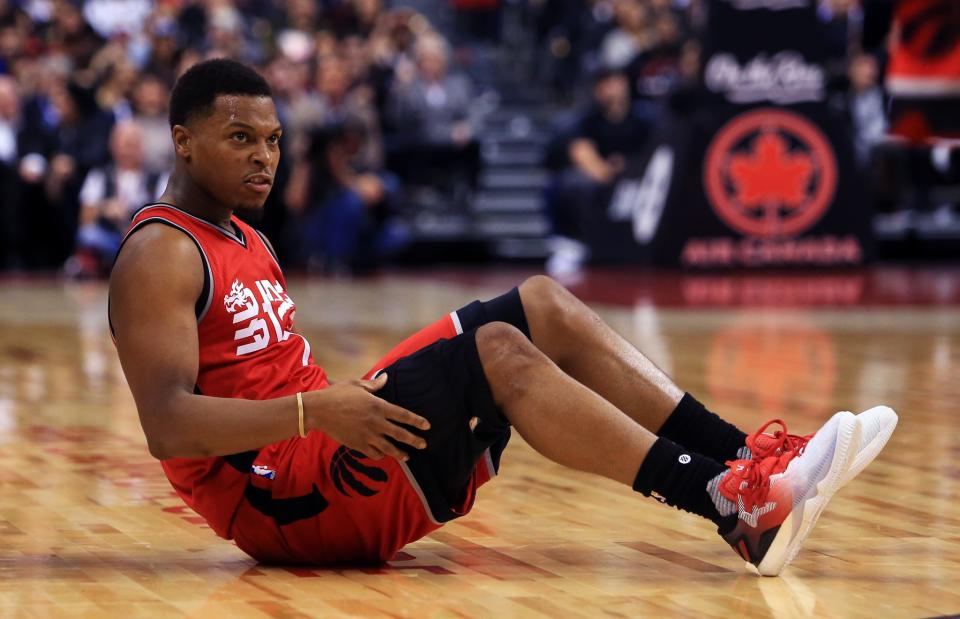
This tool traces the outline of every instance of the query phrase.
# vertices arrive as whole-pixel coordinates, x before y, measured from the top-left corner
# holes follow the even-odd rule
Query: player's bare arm
[[[212,397],[194,394],[198,370],[197,324],[194,309],[203,281],[202,265],[194,243],[179,231],[163,225],[151,225],[131,237],[118,258],[110,283],[110,312],[119,358],[133,394],[151,454],[160,459],[225,455],[251,450],[298,434],[297,402],[293,396],[260,401]],[[408,455],[390,441],[388,437],[415,448],[425,448],[425,442],[397,423],[427,430],[427,420],[372,395],[386,383],[385,375],[378,380],[342,382],[323,390],[303,393],[306,429],[322,431],[335,439],[376,459],[387,455],[404,461]],[[162,264],[158,264],[156,256],[164,256]]]

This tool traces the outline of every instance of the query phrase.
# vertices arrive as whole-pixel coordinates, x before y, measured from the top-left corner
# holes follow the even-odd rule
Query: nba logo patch
[[[267,479],[271,480],[275,479],[276,474],[275,470],[266,466],[258,465],[254,464],[251,469],[253,474],[263,477]]]

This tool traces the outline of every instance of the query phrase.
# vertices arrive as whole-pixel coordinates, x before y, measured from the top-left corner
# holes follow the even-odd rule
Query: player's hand
[[[409,458],[407,453],[395,445],[390,439],[417,449],[424,449],[427,441],[404,428],[401,424],[428,431],[430,425],[427,420],[403,408],[390,403],[372,394],[386,385],[387,377],[385,373],[373,380],[359,380],[340,382],[320,391],[304,393],[305,419],[308,428],[320,430],[339,442],[376,460],[389,456],[404,462]]]

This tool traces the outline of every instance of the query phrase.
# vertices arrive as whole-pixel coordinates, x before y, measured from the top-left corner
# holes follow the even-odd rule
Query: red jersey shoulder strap
[[[117,258],[127,241],[138,231],[151,224],[162,224],[178,230],[191,239],[197,249],[201,260],[204,280],[201,291],[195,304],[195,313],[198,323],[203,320],[212,303],[213,287],[213,275],[210,262],[202,245],[195,235],[185,227],[174,221],[164,216],[163,211],[159,208],[155,212],[146,210],[153,206],[169,206],[164,204],[143,206],[135,215],[132,226],[126,233],[117,252]],[[110,328],[112,335],[114,332],[112,322]],[[108,322],[109,320],[109,297],[108,299]]]
[[[231,216],[231,221],[234,225],[234,230],[229,230],[169,203],[157,202],[148,204],[140,208],[134,215],[133,220],[158,213],[166,213],[183,221],[187,227],[196,227],[197,233],[207,232],[233,240],[246,248],[249,234],[245,233],[240,221],[235,216]]]

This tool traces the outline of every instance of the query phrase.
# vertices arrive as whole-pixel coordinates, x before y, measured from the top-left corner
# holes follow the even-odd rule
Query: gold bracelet
[[[305,431],[304,424],[304,412],[302,396],[302,392],[298,392],[296,395],[297,399],[299,428],[299,434],[301,438],[306,438],[307,435]]]

